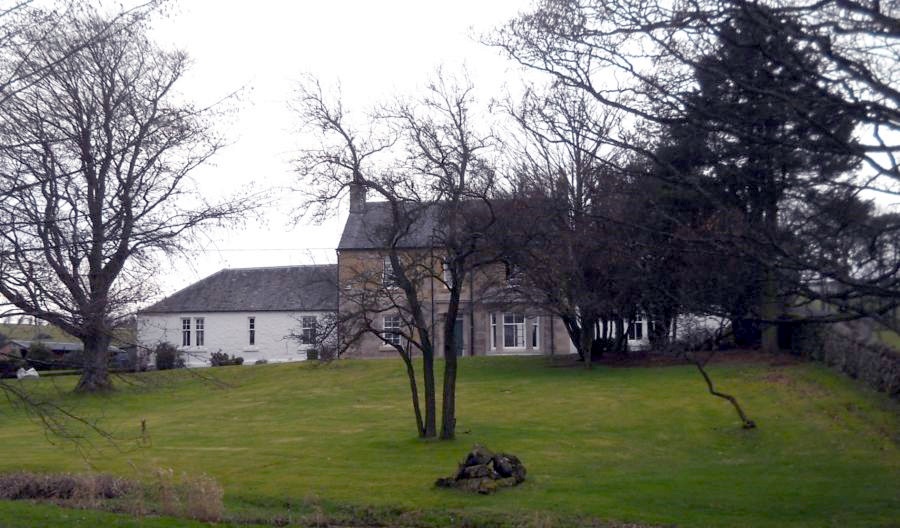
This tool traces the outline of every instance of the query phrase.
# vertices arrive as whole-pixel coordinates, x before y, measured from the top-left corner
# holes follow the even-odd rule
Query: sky
[[[505,86],[522,75],[517,66],[476,39],[529,7],[527,0],[457,0],[450,2],[399,0],[366,1],[302,0],[287,1],[259,0],[252,2],[197,0],[180,0],[154,23],[154,38],[162,47],[183,49],[192,57],[193,65],[179,87],[185,98],[206,105],[231,96],[224,106],[229,110],[217,126],[228,138],[230,145],[192,175],[197,188],[208,197],[241,195],[273,188],[277,200],[234,228],[211,230],[198,237],[195,255],[160,262],[160,295],[168,295],[223,268],[271,266],[335,262],[335,250],[346,215],[346,203],[340,204],[333,217],[322,225],[290,222],[300,197],[289,190],[303,184],[291,165],[302,142],[299,119],[290,109],[291,99],[302,76],[315,75],[326,87],[340,83],[343,103],[352,112],[362,112],[396,95],[415,95],[439,66],[450,73],[465,70],[479,93],[487,97],[503,92]]]

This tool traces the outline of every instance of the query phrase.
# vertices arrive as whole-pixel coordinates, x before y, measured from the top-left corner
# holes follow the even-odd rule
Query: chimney
[[[361,213],[364,211],[366,202],[366,188],[360,183],[354,182],[349,185],[350,207],[350,213]]]

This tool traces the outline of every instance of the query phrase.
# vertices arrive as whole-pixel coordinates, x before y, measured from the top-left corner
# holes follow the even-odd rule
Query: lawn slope
[[[325,508],[368,507],[418,511],[429,519],[450,518],[457,512],[493,518],[511,511],[524,517],[537,513],[696,527],[719,526],[896,526],[900,518],[900,421],[897,404],[814,363],[774,367],[762,363],[716,364],[709,368],[719,389],[736,395],[760,428],[744,432],[726,401],[711,397],[693,367],[626,368],[553,366],[541,358],[465,358],[460,364],[457,441],[426,443],[415,438],[408,388],[398,361],[341,361],[330,365],[300,364],[204,369],[202,378],[185,372],[151,373],[118,384],[119,390],[110,396],[75,396],[67,393],[73,378],[36,381],[31,390],[52,397],[120,438],[115,447],[96,439],[80,451],[65,443],[49,444],[41,427],[4,401],[0,406],[0,440],[7,455],[0,460],[0,472],[21,469],[40,471],[106,471],[133,478],[149,478],[157,468],[213,475],[224,487],[231,512],[277,512],[298,503]],[[529,469],[524,485],[486,498],[433,488],[434,479],[450,473],[466,450],[474,443],[517,454]],[[23,506],[0,502],[0,523],[18,510]]]

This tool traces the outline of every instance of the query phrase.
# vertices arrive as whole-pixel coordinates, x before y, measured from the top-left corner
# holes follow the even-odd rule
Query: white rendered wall
[[[212,313],[158,314],[139,314],[137,324],[139,345],[152,351],[159,343],[169,342],[184,352],[188,366],[208,366],[210,353],[219,351],[244,358],[245,364],[253,364],[263,358],[269,362],[304,361],[309,345],[300,345],[298,341],[289,337],[292,332],[299,334],[301,325],[300,320],[302,316],[316,315],[320,323],[327,312],[217,312]],[[182,318],[191,318],[191,346],[182,346]],[[204,347],[196,346],[196,318],[204,318]],[[249,321],[251,317],[255,317],[255,345],[249,345]]]

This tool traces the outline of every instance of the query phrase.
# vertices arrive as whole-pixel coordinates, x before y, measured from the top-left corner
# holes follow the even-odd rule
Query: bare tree
[[[419,436],[437,436],[435,368],[437,335],[441,335],[445,362],[440,437],[447,439],[455,437],[456,411],[457,346],[454,328],[463,295],[475,271],[493,261],[483,253],[484,233],[494,223],[489,195],[493,185],[493,172],[480,154],[489,146],[490,135],[478,132],[471,111],[473,103],[472,85],[438,76],[421,100],[401,101],[380,110],[374,122],[385,129],[380,139],[359,133],[350,127],[339,101],[328,103],[318,83],[311,83],[301,91],[299,112],[306,125],[324,132],[321,147],[303,152],[299,168],[313,192],[310,203],[326,209],[348,188],[353,202],[369,191],[382,200],[380,222],[366,227],[378,252],[359,259],[355,268],[345,264],[341,270],[341,329],[344,344],[370,334],[396,351],[406,364]],[[424,389],[424,414],[420,409],[413,354],[422,356]],[[434,290],[436,283],[449,294],[439,314],[434,307]],[[377,317],[388,313],[399,318],[400,323],[388,330],[378,324]],[[381,155],[382,166],[374,160]]]
[[[624,213],[633,203],[626,158],[612,134],[619,122],[615,112],[601,111],[590,97],[576,91],[557,86],[544,93],[529,90],[520,103],[506,105],[517,126],[512,136],[521,138],[519,148],[508,149],[511,159],[509,180],[514,191],[502,221],[512,243],[502,250],[511,263],[521,270],[521,279],[515,282],[516,294],[560,317],[581,358],[589,368],[593,353],[612,343],[613,326],[619,326],[613,350],[624,352],[626,330],[621,321],[633,320],[638,310],[640,290],[636,288],[634,268],[641,256]]]
[[[76,390],[88,392],[111,388],[107,367],[109,341],[118,322],[141,298],[155,255],[180,249],[186,235],[198,226],[226,219],[245,208],[241,203],[211,204],[190,190],[188,175],[223,145],[211,128],[212,110],[183,103],[173,89],[188,67],[188,57],[181,51],[164,51],[148,40],[148,21],[143,14],[121,20],[89,11],[38,18],[16,37],[31,45],[13,48],[16,60],[28,71],[42,71],[10,95],[0,107],[0,183],[3,187],[0,224],[7,226],[0,235],[0,294],[18,311],[43,319],[80,339],[84,345],[84,369]],[[103,34],[105,38],[83,38]]]

